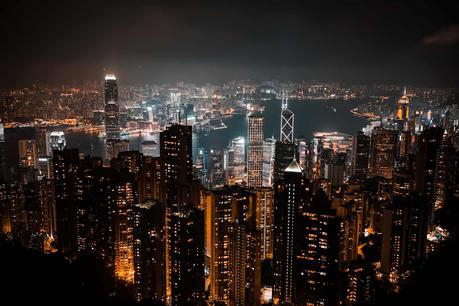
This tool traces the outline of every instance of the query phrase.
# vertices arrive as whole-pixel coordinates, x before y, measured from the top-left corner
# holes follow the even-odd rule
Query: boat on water
[[[214,130],[226,129],[228,127],[222,122],[220,126],[217,126],[211,128]]]

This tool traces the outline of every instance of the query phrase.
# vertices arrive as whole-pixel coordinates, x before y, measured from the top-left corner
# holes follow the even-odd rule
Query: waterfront
[[[367,124],[367,119],[353,115],[350,110],[354,108],[361,103],[361,101],[339,100],[309,100],[305,101],[289,101],[289,107],[295,114],[295,138],[301,138],[312,139],[314,131],[335,131],[350,134],[355,134]],[[228,128],[216,130],[212,131],[206,135],[193,135],[193,154],[195,155],[198,148],[215,149],[224,149],[231,140],[239,136],[246,137],[247,131],[247,115],[239,114],[231,117],[227,117],[223,119]],[[67,144],[67,148],[77,148],[85,154],[95,156],[103,156],[104,152],[104,141],[94,134],[79,132],[74,132],[66,134]],[[273,136],[279,139],[281,102],[278,100],[264,102],[265,108],[263,114],[265,118],[264,130],[265,138]],[[148,135],[130,137],[130,150],[138,150],[140,142],[144,140],[159,140],[154,136]]]

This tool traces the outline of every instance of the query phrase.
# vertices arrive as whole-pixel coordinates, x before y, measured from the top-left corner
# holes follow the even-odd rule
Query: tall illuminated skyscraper
[[[362,179],[366,178],[368,171],[368,167],[370,144],[370,138],[362,133],[364,132],[359,132],[358,135],[353,136],[352,141],[352,150],[351,175],[355,176]]]
[[[18,143],[18,148],[20,165],[23,167],[32,167],[33,169],[37,169],[39,168],[38,159],[38,154],[37,150],[36,141],[34,140],[19,140]]]
[[[50,142],[49,138],[50,134],[50,132],[48,132],[46,127],[36,127],[35,129],[36,135],[36,139],[38,155],[39,157],[48,156],[52,156],[52,150],[49,143]]]
[[[191,126],[173,124],[160,134],[161,175],[163,195],[162,196],[166,211],[166,291],[167,299],[174,305],[201,305],[204,292],[204,215],[202,211],[194,207],[192,192],[193,179],[192,172],[192,131]]]
[[[133,206],[137,200],[135,187],[129,179],[127,180],[122,179],[115,186],[116,189],[115,194],[117,195],[116,202],[114,219],[115,223],[115,255],[115,265],[114,265],[116,277],[128,283],[134,284],[134,251],[133,228],[133,223],[132,214]]]
[[[381,271],[386,279],[396,286],[403,278],[403,274],[413,268],[413,264],[423,257],[426,249],[427,221],[426,214],[428,210],[427,204],[423,199],[417,195],[412,195],[401,197],[394,197],[391,203],[384,208],[382,222],[381,263]]]
[[[444,129],[440,127],[431,127],[420,134],[418,142],[418,150],[416,156],[416,174],[415,181],[416,191],[424,196],[429,208],[429,220],[432,226],[435,218],[434,213],[439,206],[436,202],[436,196],[439,190],[438,182],[444,181],[444,174],[442,175],[444,165],[442,163],[443,158],[441,149],[444,135]]]
[[[6,180],[8,171],[6,153],[6,147],[4,131],[4,127],[2,122],[0,118],[0,179]]]
[[[4,126],[2,122],[1,121],[0,119],[0,141],[1,143],[5,141],[4,128]]]
[[[165,301],[166,296],[165,275],[165,239],[164,212],[163,205],[156,201],[149,200],[141,204],[135,205],[133,214],[134,222],[134,242],[135,276],[136,296],[137,300],[146,299],[155,299]]]
[[[295,305],[338,305],[338,273],[339,241],[340,221],[327,196],[323,190],[319,189],[313,197],[309,205],[304,208],[299,227],[299,236],[295,241],[297,248],[294,276],[294,300]]]
[[[290,164],[295,158],[296,146],[294,142],[293,132],[294,126],[294,116],[293,112],[288,109],[287,100],[287,94],[284,92],[282,95],[281,127],[280,134],[280,141],[276,142],[275,147],[274,164],[274,168],[273,177],[275,182],[283,177],[284,171]]]
[[[301,211],[308,201],[308,192],[307,183],[303,171],[295,160],[285,169],[285,171],[283,179],[276,181],[275,186],[274,223],[274,248],[273,261],[274,277],[273,300],[274,304],[291,303],[294,301],[294,268],[297,252],[296,239],[298,236],[301,217]]]
[[[273,227],[274,211],[273,207],[274,203],[274,193],[272,187],[264,187],[256,189],[256,199],[257,203],[256,207],[257,225],[261,232],[261,259],[272,259],[273,255]]]
[[[80,161],[78,149],[69,150],[57,151],[53,158],[54,180],[55,186],[56,202],[57,238],[57,246],[61,253],[71,253],[76,252],[77,248],[76,233],[76,214],[77,200],[75,196],[77,193],[78,186],[74,183],[80,181]]]
[[[161,171],[161,177],[164,187],[164,203],[171,212],[177,212],[190,205],[191,195],[191,187],[193,178],[192,173],[192,131],[191,126],[173,124],[160,134]]]
[[[274,166],[274,162],[275,146],[276,140],[273,138],[266,138],[263,144],[263,181],[262,183],[263,187],[272,187],[273,183]]]
[[[261,258],[260,254],[261,244],[261,233],[256,227],[256,208],[258,195],[238,186],[226,186],[220,189],[213,190],[209,202],[209,222],[210,268],[210,294],[212,300],[224,302],[228,305],[259,305],[260,279],[261,274],[260,270]]]
[[[239,186],[227,186],[213,191],[212,192],[210,205],[211,217],[211,225],[210,238],[211,249],[210,254],[211,258],[210,269],[210,284],[211,295],[213,300],[229,303],[230,299],[231,283],[232,273],[230,263],[230,254],[232,246],[231,235],[235,229],[234,218],[238,207],[246,207],[247,209],[251,206],[254,207],[255,201],[255,196]]]
[[[204,211],[194,208],[190,208],[178,213],[173,213],[166,222],[168,222],[167,230],[171,233],[167,235],[168,243],[169,244],[166,250],[166,266],[166,284],[171,287],[166,289],[166,294],[170,291],[170,297],[171,305],[204,305],[205,278],[204,275],[205,266],[204,251]],[[170,270],[169,276],[167,274]]]
[[[278,180],[283,178],[285,168],[288,167],[295,158],[296,150],[296,144],[291,142],[287,142],[277,141],[275,144],[274,162],[273,177],[274,184]]]
[[[345,275],[346,291],[346,296],[345,296],[347,305],[370,305],[374,303],[375,298],[376,280],[375,269],[369,261],[359,258],[358,260],[347,263],[341,268]]]
[[[374,129],[373,128],[371,139],[370,166],[370,172],[373,177],[378,176],[383,177],[387,179],[392,179],[394,167],[394,161],[396,153],[397,135],[397,130],[387,130],[379,127]]]
[[[406,88],[405,86],[404,91],[402,97],[398,100],[397,105],[397,109],[396,116],[398,120],[401,120],[405,121],[409,119],[409,106],[410,102],[408,97],[407,95]]]
[[[244,180],[245,160],[245,141],[244,137],[237,137],[231,141],[229,148],[225,152],[224,167],[226,171],[226,177],[228,185],[232,185],[236,183],[240,183]]]
[[[280,141],[282,142],[286,142],[293,143],[294,121],[294,113],[289,109],[288,108],[288,98],[287,93],[284,92],[282,95],[282,103],[281,120]]]
[[[106,144],[106,159],[110,160],[116,157],[118,152],[120,152],[119,147],[118,141],[120,140],[120,132],[119,103],[117,81],[115,75],[111,74],[107,74],[105,77],[104,90],[105,114],[105,122]]]
[[[46,238],[53,234],[55,218],[54,213],[54,188],[52,180],[43,180],[29,183],[23,186],[24,198],[24,204],[26,219],[27,236],[28,242],[25,244],[29,247],[41,252],[45,251],[45,246]]]
[[[20,184],[12,184],[0,183],[0,212],[2,216],[0,219],[0,229],[2,233],[6,234],[11,235],[13,239],[17,240],[21,240],[22,231],[24,230],[26,222],[26,217],[24,203],[24,198],[22,188]]]
[[[249,122],[248,127],[248,148],[247,171],[248,175],[247,179],[249,187],[261,187],[263,182],[263,126],[264,118],[259,114],[253,114],[248,117]]]
[[[105,77],[104,91],[105,113],[105,125],[106,139],[110,140],[120,139],[119,105],[117,81],[115,75],[111,74],[107,74]]]

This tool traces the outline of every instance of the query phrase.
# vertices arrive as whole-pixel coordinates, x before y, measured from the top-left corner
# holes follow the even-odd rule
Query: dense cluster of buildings
[[[409,98],[404,94],[393,119],[354,135],[317,134],[312,141],[294,138],[294,113],[288,108],[287,95],[283,94],[279,140],[263,136],[263,114],[255,111],[249,115],[247,137],[234,140],[224,153],[202,149],[194,164],[192,153],[192,126],[176,122],[161,131],[159,138],[159,157],[128,150],[128,141],[121,139],[120,110],[116,77],[108,74],[105,79],[105,128],[107,151],[105,158],[84,156],[78,150],[65,148],[65,137],[60,133],[50,134],[51,153],[48,145],[40,142],[39,132],[34,129],[35,139],[18,138],[15,163],[12,168],[7,165],[0,128],[0,220],[2,233],[20,245],[46,253],[59,252],[71,260],[85,253],[100,258],[115,276],[132,289],[132,296],[139,301],[155,299],[170,305],[206,305],[221,302],[229,306],[275,304],[310,305],[361,305],[373,303],[381,292],[398,292],[409,281],[419,264],[448,237],[439,212],[459,199],[459,155],[457,146],[458,128],[449,118],[415,129]]]

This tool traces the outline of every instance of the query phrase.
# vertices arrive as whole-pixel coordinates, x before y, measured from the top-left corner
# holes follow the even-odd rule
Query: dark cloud
[[[458,80],[455,43],[442,44],[441,54],[427,50],[430,45],[454,36],[455,27],[444,36],[442,30],[458,24],[459,3],[443,1],[404,1],[388,0],[318,1],[314,2],[298,1],[187,1],[106,1],[102,0],[84,1],[31,1],[18,0],[9,2],[2,1],[0,13],[0,87],[28,84],[34,82],[65,82],[100,78],[108,70],[116,72],[127,83],[138,83],[183,80],[192,81],[223,81],[236,78],[243,79],[315,79],[357,82],[387,82],[455,84]]]
[[[429,45],[446,45],[455,44],[459,42],[459,26],[457,23],[456,25],[452,25],[448,27],[440,29],[434,33],[430,35],[423,38],[422,40],[422,44]]]

